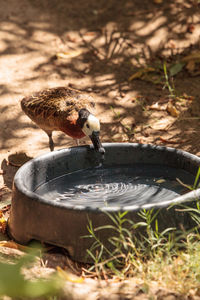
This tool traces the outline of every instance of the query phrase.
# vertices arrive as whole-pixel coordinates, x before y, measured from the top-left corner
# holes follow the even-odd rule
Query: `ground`
[[[200,17],[199,13],[200,5],[198,0],[178,0],[172,1],[144,0],[98,1],[82,0],[70,1],[60,0],[56,1],[44,0],[1,0],[0,21],[0,110],[1,114],[0,121],[0,160],[1,164],[0,177],[0,187],[1,207],[9,203],[10,199],[13,177],[18,168],[24,161],[24,157],[34,157],[49,151],[47,137],[20,109],[20,99],[42,89],[57,86],[70,86],[94,94],[97,108],[96,114],[101,121],[101,136],[102,142],[130,142],[149,143],[174,147],[199,155],[200,151],[199,127],[200,123],[200,87],[199,83],[200,75],[200,38]],[[61,133],[55,133],[56,149],[74,146],[74,141],[70,138]],[[169,74],[175,64],[175,73],[167,88],[167,79],[164,75],[164,68],[165,62]],[[88,139],[82,139],[81,144],[89,143]]]

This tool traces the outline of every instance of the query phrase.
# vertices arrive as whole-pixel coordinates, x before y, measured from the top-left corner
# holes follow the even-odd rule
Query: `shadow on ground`
[[[15,144],[30,138],[30,130],[27,134],[27,129],[38,130],[33,123],[24,121],[18,102],[23,95],[44,87],[46,82],[50,85],[69,84],[76,88],[95,92],[98,97],[99,108],[102,119],[102,135],[104,141],[125,141],[158,142],[161,132],[151,130],[144,136],[144,130],[154,115],[146,108],[169,94],[167,90],[163,90],[163,85],[158,85],[142,80],[129,81],[129,77],[141,67],[147,64],[152,65],[158,63],[162,65],[165,60],[179,60],[182,54],[199,48],[200,20],[198,13],[199,5],[194,1],[169,1],[157,4],[152,1],[126,0],[117,3],[113,0],[109,1],[102,0],[93,2],[80,0],[74,2],[61,0],[54,2],[47,0],[33,2],[25,0],[21,0],[17,3],[13,0],[3,2],[0,14],[0,29],[1,42],[0,63],[4,64],[3,73],[0,77],[0,107],[2,116],[0,125],[3,129],[0,139],[2,149],[14,148]],[[167,139],[176,135],[177,147],[186,148],[195,153],[199,151],[199,142],[197,138],[199,130],[199,119],[193,119],[181,121],[176,119],[171,124],[172,131],[166,135]],[[192,78],[185,72],[175,77],[175,84],[177,91],[186,92],[195,97],[194,103],[188,103],[189,111],[195,110],[199,103],[199,77]],[[165,118],[167,113],[162,112],[157,118]],[[62,59],[57,53],[64,54]],[[186,114],[181,112],[180,119]]]

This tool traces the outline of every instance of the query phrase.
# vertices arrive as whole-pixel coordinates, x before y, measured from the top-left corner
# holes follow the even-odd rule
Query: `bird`
[[[91,95],[70,87],[54,87],[33,93],[31,96],[25,97],[21,100],[21,107],[24,113],[48,135],[49,139],[49,145],[50,151],[54,151],[54,144],[52,136],[53,131],[59,131],[63,132],[74,139],[78,140],[86,136],[90,137],[95,150],[103,155],[105,152],[100,140],[100,120],[92,113],[95,107],[94,99]]]

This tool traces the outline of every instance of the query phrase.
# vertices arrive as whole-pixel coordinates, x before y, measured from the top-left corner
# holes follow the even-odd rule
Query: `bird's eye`
[[[91,128],[90,127],[87,123],[86,126],[87,128]]]

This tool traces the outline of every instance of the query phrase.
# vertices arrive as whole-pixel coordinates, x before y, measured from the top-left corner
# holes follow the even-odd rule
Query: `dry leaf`
[[[143,74],[142,70],[139,71],[130,76],[128,80],[130,81],[141,77]]]
[[[165,111],[166,109],[166,104],[164,104],[160,105],[159,102],[157,102],[155,103],[150,106],[149,105],[149,109],[159,111]]]
[[[18,244],[14,243],[16,242],[10,241],[0,241],[0,247],[5,247],[15,249],[19,249]]]
[[[75,276],[75,275],[65,271],[58,266],[57,265],[57,270],[59,274],[59,276],[60,274],[62,278],[68,281],[75,283],[83,283],[84,279],[81,277]]]
[[[0,241],[0,247],[4,247],[20,250],[25,251],[30,248],[27,247],[22,245],[21,245],[13,241]]]
[[[159,179],[155,181],[157,182],[155,183],[160,183],[158,184],[163,183],[167,181],[164,179]]]
[[[160,75],[161,74],[155,74],[155,72],[151,73],[150,72],[148,73],[144,73],[141,77],[141,79],[152,83],[155,84],[159,84],[159,85],[163,83],[162,78]]]
[[[185,56],[182,60],[182,61],[187,62],[192,60],[196,62],[200,62],[200,51],[196,51],[194,52],[189,55]]]
[[[185,93],[183,93],[183,97],[184,99],[189,101],[193,101],[195,98],[196,97],[188,95]]]
[[[23,164],[31,159],[33,159],[25,154],[27,153],[21,152],[17,153],[15,153],[8,156],[8,161],[9,165],[16,166],[14,167],[19,167],[23,165]]]
[[[164,119],[159,120],[156,122],[155,122],[151,125],[149,126],[153,129],[158,130],[166,130],[166,129],[169,125],[171,122],[171,121],[166,118],[162,118]]]
[[[154,68],[148,67],[149,68],[144,68],[138,71],[132,75],[130,76],[128,80],[131,81],[138,78],[141,78],[145,73],[154,72],[155,70]]]
[[[154,3],[159,4],[160,4],[164,1],[162,0],[154,0]]]
[[[190,62],[189,60],[186,66],[186,69],[191,73],[193,73],[195,69],[195,61],[194,60],[190,60]]]
[[[94,36],[98,33],[94,31],[90,31],[92,32],[87,32],[83,35],[86,36]]]
[[[164,143],[168,143],[175,144],[179,143],[177,141],[173,141],[166,139],[162,137],[160,137],[160,140]]]
[[[167,111],[170,115],[174,117],[178,117],[179,113],[175,106],[173,105],[171,101],[170,101],[167,106]]]
[[[76,57],[82,54],[82,50],[72,50],[74,51],[66,52],[60,52],[55,55],[57,56],[55,57],[64,59]]]

